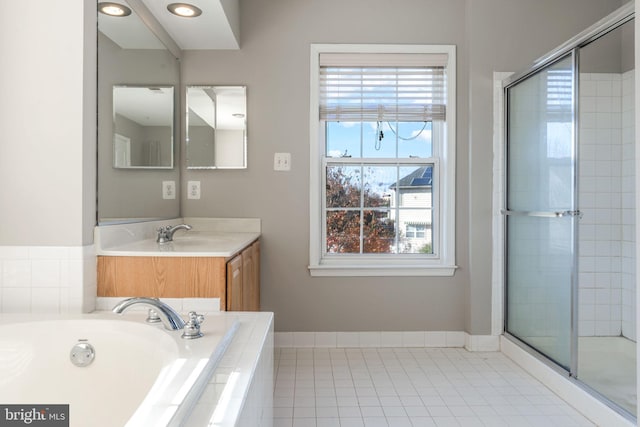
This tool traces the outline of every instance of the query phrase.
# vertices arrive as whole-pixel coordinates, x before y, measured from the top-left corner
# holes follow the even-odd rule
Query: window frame
[[[440,45],[310,44],[310,51],[310,206],[310,226],[309,271],[312,276],[452,276],[457,268],[455,264],[455,213],[456,98],[456,45]],[[325,256],[325,237],[323,223],[325,216],[323,200],[326,168],[324,131],[319,115],[320,53],[364,53],[379,54],[390,53],[447,54],[446,77],[446,94],[447,118],[441,127],[444,134],[433,147],[433,158],[419,158],[420,162],[436,163],[438,170],[432,189],[434,195],[432,231],[434,254],[359,255],[350,254]],[[402,164],[406,159],[395,159]],[[359,159],[349,159],[355,163]]]

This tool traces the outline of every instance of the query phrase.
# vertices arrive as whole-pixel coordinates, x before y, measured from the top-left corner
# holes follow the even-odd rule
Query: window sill
[[[377,276],[392,277],[427,276],[442,277],[453,276],[458,267],[455,265],[440,265],[436,266],[414,265],[396,265],[382,266],[360,265],[356,264],[350,265],[332,265],[323,264],[319,265],[309,265],[310,275],[314,277],[368,277]]]

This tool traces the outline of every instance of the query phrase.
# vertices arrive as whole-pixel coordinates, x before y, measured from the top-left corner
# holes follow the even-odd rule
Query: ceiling
[[[134,11],[131,15],[126,17],[113,17],[98,13],[98,29],[123,49],[163,49],[164,45],[156,38],[143,22],[153,20],[160,24],[181,50],[202,49],[206,50],[217,49],[239,49],[239,0],[187,0],[202,10],[202,15],[194,18],[186,18],[173,15],[167,10],[167,6],[175,0],[118,0],[127,5]]]
[[[187,101],[189,112],[189,121],[188,126],[208,126],[212,128],[230,130],[244,130],[246,126],[246,97],[245,88],[240,86],[219,86],[205,87],[191,86],[187,88]],[[242,117],[237,116],[240,113]]]
[[[113,94],[114,112],[131,120],[144,127],[149,126],[172,126],[174,121],[174,113],[173,109],[174,101],[174,96],[173,87],[128,87],[122,86],[113,88]]]

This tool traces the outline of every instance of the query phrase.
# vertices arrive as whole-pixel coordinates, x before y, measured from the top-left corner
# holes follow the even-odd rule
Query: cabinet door
[[[253,250],[252,265],[253,280],[249,291],[252,296],[251,300],[252,300],[251,310],[256,311],[260,311],[260,244],[257,240],[252,246]]]
[[[243,310],[248,311],[259,311],[260,305],[259,280],[259,247],[258,242],[256,242],[248,247],[242,252],[243,264]]]
[[[239,311],[243,309],[243,294],[242,290],[243,284],[243,263],[242,256],[238,255],[231,260],[227,262],[227,305],[226,307],[227,311]]]

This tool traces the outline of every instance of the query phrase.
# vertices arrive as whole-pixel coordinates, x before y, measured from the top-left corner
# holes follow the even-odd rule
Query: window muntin
[[[366,64],[355,67],[351,63],[350,45],[312,45],[312,111],[318,111],[314,124],[313,112],[311,120],[312,161],[311,172],[312,194],[310,268],[313,275],[414,275],[451,275],[454,270],[453,256],[454,230],[453,221],[455,165],[454,157],[455,115],[454,98],[455,68],[455,48],[451,46],[417,47],[433,54],[398,54],[395,58],[415,60],[413,64],[393,65],[393,55],[376,54],[354,56],[366,57]],[[388,75],[395,73],[410,77],[413,88],[407,90],[402,84],[392,83]],[[427,64],[429,78],[415,78],[425,70],[424,58],[437,64]],[[331,72],[346,83],[341,86],[328,78]],[[381,50],[397,51],[408,47],[384,45]],[[377,63],[381,56],[390,72],[382,71]],[[356,49],[374,49],[378,47],[358,45]],[[341,53],[334,55],[324,51],[336,49]],[[338,57],[340,64],[325,64]],[[322,194],[312,196],[318,188]],[[331,91],[340,94],[332,98]],[[313,232],[317,225],[319,234]]]
[[[405,224],[419,222],[431,226],[433,222],[433,202],[432,179],[434,163],[422,163],[395,165],[345,162],[345,158],[339,161],[327,161],[325,169],[325,253],[328,257],[345,254],[432,254],[433,243],[431,233],[427,234],[407,236]]]

